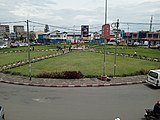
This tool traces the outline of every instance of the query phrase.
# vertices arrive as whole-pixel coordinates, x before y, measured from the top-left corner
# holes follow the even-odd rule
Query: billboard
[[[126,32],[126,35],[127,37],[130,36],[130,32]]]
[[[102,39],[109,40],[110,40],[110,25],[109,24],[105,24],[103,25],[102,26]]]
[[[84,37],[88,37],[89,31],[89,25],[82,25],[81,28],[81,35]]]

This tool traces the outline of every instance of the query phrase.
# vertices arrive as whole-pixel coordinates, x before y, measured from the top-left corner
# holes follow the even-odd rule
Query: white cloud
[[[105,0],[80,0],[82,1],[76,0],[38,0],[40,1],[34,0],[0,0],[0,17],[0,21],[11,21],[22,20],[31,19],[29,20],[40,22],[40,23],[51,24],[59,26],[71,26],[75,25],[88,24],[93,25],[100,24],[100,25],[104,23],[104,6]],[[109,23],[113,23],[112,22],[117,20],[119,18],[121,22],[149,22],[150,20],[150,16],[153,15],[155,20],[160,18],[160,1],[158,0],[121,0],[122,1],[116,0],[108,0],[108,19]]]
[[[39,14],[38,7],[36,6],[30,6],[30,5],[26,3],[24,3],[16,5],[14,10],[9,11],[10,13],[14,13],[12,14],[19,17],[23,17],[28,16],[34,17],[39,15],[38,12]]]
[[[82,15],[78,15],[76,16],[75,16],[73,20],[78,20],[83,22],[84,24],[86,22],[88,24],[92,24],[96,22],[98,22],[97,17],[98,16],[90,16]]]

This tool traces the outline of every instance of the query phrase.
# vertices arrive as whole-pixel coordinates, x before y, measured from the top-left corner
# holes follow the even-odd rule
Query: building
[[[9,26],[9,25],[0,25],[0,45],[4,45],[3,44],[7,45],[9,38],[10,31]]]
[[[59,31],[56,31],[49,33],[48,36],[49,39],[53,39],[60,40],[66,40],[67,38],[67,32],[62,32],[62,33]]]
[[[0,33],[4,33],[5,32],[9,33],[10,32],[9,27],[9,25],[0,25]]]
[[[16,34],[17,37],[21,37],[21,35],[23,35],[25,31],[24,30],[24,26],[16,25],[12,27],[14,28],[13,29]]]
[[[144,40],[149,41],[149,46],[157,47],[156,46],[156,45],[160,45],[160,32],[148,32],[146,36],[146,39]]]
[[[123,39],[125,39],[127,44],[130,45],[134,45],[134,43],[138,43],[139,45],[143,45],[146,40],[146,38],[148,31],[140,31],[138,32],[126,32],[123,37]]]
[[[68,32],[67,35],[67,40],[70,41],[72,42],[70,43],[80,43],[81,39],[82,41],[81,34],[80,32]]]
[[[60,31],[56,30],[56,31],[48,33],[43,33],[45,32],[37,34],[38,35],[38,39],[36,40],[40,43],[49,44],[54,44],[65,43],[67,39],[67,33],[66,32],[62,32],[62,34]]]
[[[24,31],[24,26],[15,25],[14,27],[13,25],[14,32],[18,34],[25,32]]]
[[[27,33],[24,31],[24,26],[20,25],[14,25],[13,28],[14,32],[16,36],[16,39],[13,41],[17,40],[18,41],[26,42]]]
[[[93,35],[93,39],[96,40],[100,39],[101,38],[101,34],[97,32],[94,32]]]
[[[4,39],[9,37],[10,29],[9,30],[9,25],[0,25],[0,38],[4,38]]]

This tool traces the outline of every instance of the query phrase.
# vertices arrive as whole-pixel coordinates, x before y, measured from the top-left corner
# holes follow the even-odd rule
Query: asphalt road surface
[[[144,108],[152,108],[155,102],[160,99],[160,89],[156,89],[149,86],[143,84],[133,85],[120,86],[104,87],[80,88],[50,88],[34,87],[24,86],[12,85],[0,83],[0,105],[3,105],[5,108],[5,114],[6,120],[113,120],[118,117],[122,120],[143,120],[144,112]]]

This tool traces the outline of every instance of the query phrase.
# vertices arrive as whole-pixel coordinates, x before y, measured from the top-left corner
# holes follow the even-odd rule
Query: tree
[[[44,32],[47,32],[45,33],[49,32],[49,27],[46,23],[44,30]]]

